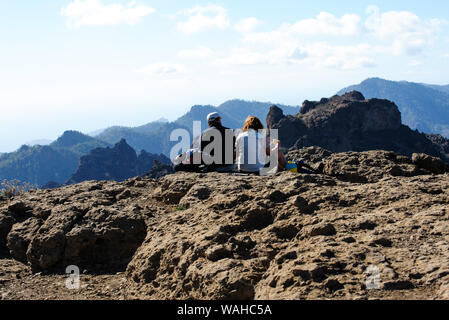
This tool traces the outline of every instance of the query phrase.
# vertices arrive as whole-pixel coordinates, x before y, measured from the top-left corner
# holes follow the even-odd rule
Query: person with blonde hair
[[[262,169],[268,166],[270,161],[270,152],[277,152],[278,166],[278,170],[285,170],[286,161],[284,155],[279,150],[279,141],[272,151],[270,142],[264,131],[264,127],[260,119],[254,116],[249,116],[245,121],[241,133],[237,136],[235,144],[236,154],[236,164],[239,172],[250,173],[258,173]]]

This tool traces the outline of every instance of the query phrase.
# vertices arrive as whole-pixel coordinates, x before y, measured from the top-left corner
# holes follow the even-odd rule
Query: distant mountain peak
[[[115,150],[118,152],[126,152],[131,154],[132,153],[136,154],[135,150],[127,143],[126,139],[122,138],[119,142],[114,145],[113,150]]]
[[[164,117],[162,117],[153,122],[160,123],[167,123],[170,121]]]
[[[51,146],[58,147],[70,147],[80,143],[84,143],[85,142],[94,140],[95,139],[78,131],[71,130],[67,130],[55,141],[51,144]]]

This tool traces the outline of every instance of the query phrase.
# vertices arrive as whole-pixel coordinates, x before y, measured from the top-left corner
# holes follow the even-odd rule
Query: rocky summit
[[[6,299],[254,299],[449,299],[449,167],[439,159],[421,153],[408,157],[388,151],[375,151],[334,153],[316,146],[289,152],[289,159],[304,159],[313,165],[322,164],[324,174],[308,175],[285,172],[266,177],[218,173],[184,173],[170,174],[158,179],[139,177],[120,182],[106,181],[90,181],[51,190],[36,190],[14,198],[0,200],[0,297]],[[69,264],[78,266],[81,273],[79,290],[67,290],[64,285],[67,278],[64,270]]]
[[[415,152],[428,154],[434,156],[439,157],[449,163],[447,147],[449,140],[441,136],[427,135],[411,129],[407,126],[402,124],[400,111],[394,103],[388,100],[380,99],[366,99],[360,92],[352,91],[340,96],[336,95],[330,98],[324,98],[319,101],[304,101],[300,112],[296,115],[284,115],[283,111],[275,106],[271,108],[267,118],[267,124],[269,128],[278,129],[279,137],[284,147],[288,148],[299,149],[303,147],[318,146],[328,149],[334,152],[379,150],[389,150],[409,157]]]

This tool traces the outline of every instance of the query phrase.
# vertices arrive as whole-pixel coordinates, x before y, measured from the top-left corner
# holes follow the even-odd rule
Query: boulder
[[[65,246],[62,258],[63,263],[66,265],[90,266],[98,264],[112,264],[131,257],[146,237],[146,225],[142,216],[137,213],[131,213],[110,209],[100,208],[96,208],[89,211],[80,222],[75,225],[65,236]]]
[[[14,225],[8,235],[7,240],[7,246],[12,257],[21,262],[27,263],[27,258],[26,254],[28,249],[29,244],[44,222],[38,218],[32,217],[22,222],[14,224]]]
[[[64,255],[66,240],[66,236],[65,236],[82,217],[85,213],[85,211],[76,206],[69,207],[61,206],[57,206],[52,212],[52,213],[39,229],[30,242],[26,253],[27,259],[34,271],[46,270],[56,266],[56,265],[62,261]],[[12,242],[9,246],[15,246]]]
[[[443,161],[439,158],[430,156],[431,155],[424,154],[420,154],[414,153],[412,156],[412,160],[414,164],[420,168],[427,170],[434,174],[442,174],[446,172],[449,172],[449,165]]]

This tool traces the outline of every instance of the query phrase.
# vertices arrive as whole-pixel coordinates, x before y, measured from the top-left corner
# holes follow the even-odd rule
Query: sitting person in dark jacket
[[[180,164],[175,166],[175,171],[231,171],[234,163],[234,152],[235,138],[232,130],[222,125],[222,119],[219,113],[214,112],[207,115],[207,121],[209,128],[202,132],[199,136],[195,138],[191,149],[185,157],[186,159]],[[188,156],[195,154],[195,158]]]

